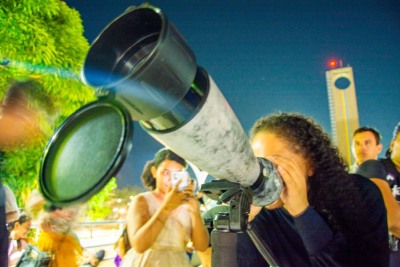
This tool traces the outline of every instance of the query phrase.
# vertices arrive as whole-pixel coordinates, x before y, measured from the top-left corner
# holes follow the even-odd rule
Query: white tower
[[[342,156],[348,164],[350,166],[354,160],[351,151],[351,144],[353,132],[359,127],[359,120],[357,103],[353,71],[351,67],[344,67],[340,66],[340,67],[326,71],[326,76],[328,95],[330,115],[332,134],[333,141],[337,145]],[[332,62],[329,66],[334,67],[337,65]]]

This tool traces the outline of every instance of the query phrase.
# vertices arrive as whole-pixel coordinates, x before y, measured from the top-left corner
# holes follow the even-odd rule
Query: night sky
[[[382,133],[384,147],[388,147],[394,126],[400,119],[400,5],[398,0],[378,0],[342,1],[310,0],[306,1],[266,0],[240,1],[230,0],[184,1],[150,1],[150,3],[160,8],[183,35],[196,56],[197,64],[206,69],[228,101],[247,133],[256,119],[267,114],[279,111],[292,112],[299,112],[314,118],[329,133],[331,132],[325,74],[330,59],[342,60],[344,66],[352,66],[354,73],[360,124],[375,127]],[[105,26],[118,16],[131,4],[140,5],[141,1],[113,0],[81,0],[71,1],[67,0],[66,3],[80,12],[88,41],[92,42]],[[141,185],[139,177],[145,161],[151,159],[161,145],[144,132],[135,121],[135,133],[132,152],[117,176],[119,186],[130,184]]]

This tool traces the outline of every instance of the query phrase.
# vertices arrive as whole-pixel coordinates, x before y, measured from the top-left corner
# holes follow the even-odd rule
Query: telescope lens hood
[[[160,9],[148,4],[144,4],[135,8],[130,9],[111,22],[99,35],[91,45],[83,66],[82,73],[83,82],[90,86],[97,87],[102,87],[112,91],[115,99],[125,105],[131,114],[133,120],[147,120],[158,117],[168,111],[178,103],[186,95],[196,75],[197,67],[194,54],[174,25],[170,23]]]

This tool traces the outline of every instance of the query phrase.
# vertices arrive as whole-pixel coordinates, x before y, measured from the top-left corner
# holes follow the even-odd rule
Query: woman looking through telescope
[[[376,186],[363,176],[347,174],[347,168],[338,151],[332,144],[327,134],[323,132],[322,128],[310,119],[302,115],[282,113],[259,119],[254,125],[250,133],[250,141],[256,156],[265,158],[275,164],[284,182],[284,188],[278,201],[264,208],[252,206],[250,213],[251,224],[270,248],[280,266],[388,266],[388,250],[386,212],[382,198]],[[252,244],[246,240],[238,245],[239,258],[241,262],[240,266],[261,266],[258,261],[263,261],[256,249],[248,249]]]
[[[123,260],[121,267],[134,266],[191,266],[188,255],[186,253],[186,245],[191,240],[196,250],[204,251],[208,246],[209,242],[208,231],[205,226],[200,212],[199,203],[194,194],[194,186],[191,182],[184,188],[181,187],[184,182],[183,178],[174,185],[171,184],[171,179],[174,173],[184,171],[186,167],[186,161],[168,149],[162,149],[156,153],[153,161],[147,163],[142,174],[142,180],[145,186],[151,189],[151,191],[139,194],[132,200],[127,217],[127,227],[130,244],[132,248],[128,251]]]

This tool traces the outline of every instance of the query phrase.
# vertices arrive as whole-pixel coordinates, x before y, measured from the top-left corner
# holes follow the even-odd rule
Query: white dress
[[[122,262],[121,267],[149,267],[153,266],[162,267],[191,267],[190,261],[188,256],[186,253],[186,246],[189,240],[191,231],[191,222],[187,204],[180,206],[173,211],[151,247],[143,253],[137,253],[134,249],[130,249],[124,257]],[[141,193],[147,200],[150,214],[154,214],[160,207],[162,202],[154,196],[154,194],[150,192]]]

